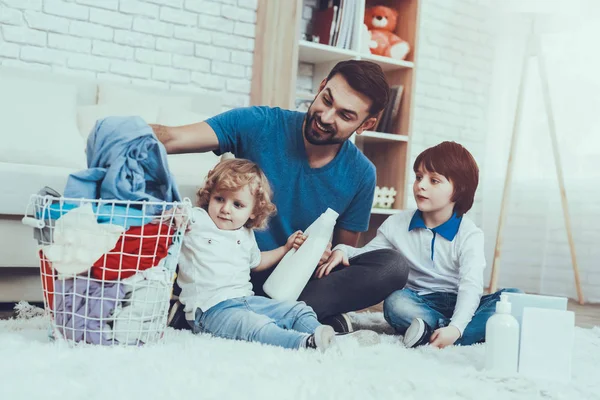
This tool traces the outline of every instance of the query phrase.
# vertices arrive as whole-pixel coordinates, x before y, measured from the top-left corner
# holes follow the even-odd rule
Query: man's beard
[[[331,125],[323,124],[319,117],[317,117],[314,113],[310,113],[310,108],[305,117],[304,132],[304,136],[309,143],[313,145],[327,145],[340,144],[347,140],[347,138],[336,137],[337,131]],[[316,121],[327,130],[326,132],[314,131],[313,125]]]

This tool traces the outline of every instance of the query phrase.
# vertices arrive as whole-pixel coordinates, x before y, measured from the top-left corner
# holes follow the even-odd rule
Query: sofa
[[[201,121],[222,111],[222,104],[218,94],[178,91],[77,77],[55,73],[0,67],[0,186],[4,189],[0,199],[0,302],[42,301],[42,294],[39,273],[39,262],[36,252],[37,244],[32,235],[32,228],[22,224],[21,219],[27,212],[31,195],[48,186],[62,193],[70,173],[87,168],[85,152],[86,139],[97,119],[112,115],[138,115],[147,122],[168,125],[182,125]],[[195,193],[202,183],[208,171],[219,161],[219,157],[211,153],[168,155],[168,163],[182,196],[195,200]]]

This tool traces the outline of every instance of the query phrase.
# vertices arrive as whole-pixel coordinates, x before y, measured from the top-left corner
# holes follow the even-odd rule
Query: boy
[[[397,332],[404,335],[404,344],[408,347],[414,347],[429,343],[439,348],[454,344],[467,345],[484,341],[486,320],[495,312],[495,304],[503,291],[519,291],[515,289],[506,289],[483,297],[483,273],[485,265],[483,232],[465,214],[472,206],[478,182],[479,170],[474,158],[464,147],[454,142],[444,142],[422,152],[416,159],[413,168],[416,178],[412,189],[418,210],[407,210],[390,217],[381,225],[375,238],[364,247],[359,249],[344,245],[337,245],[327,263],[334,266],[340,263],[348,265],[348,258],[370,251],[388,248],[395,249],[402,253],[410,270],[407,287],[391,294],[384,302],[384,317]]]

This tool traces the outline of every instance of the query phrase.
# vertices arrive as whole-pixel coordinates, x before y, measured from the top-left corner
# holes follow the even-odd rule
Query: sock
[[[315,340],[315,336],[316,335],[312,334],[306,338],[304,347],[307,348],[309,348],[316,349],[317,347]]]

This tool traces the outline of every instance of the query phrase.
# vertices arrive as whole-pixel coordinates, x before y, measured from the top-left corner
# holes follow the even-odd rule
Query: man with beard
[[[273,201],[277,208],[277,215],[271,219],[267,231],[255,232],[260,251],[269,251],[282,245],[293,232],[305,229],[329,207],[339,213],[333,237],[333,244],[357,245],[360,232],[367,231],[376,181],[375,166],[348,140],[353,133],[359,134],[376,126],[378,113],[385,108],[389,97],[389,86],[380,67],[373,62],[352,60],[338,63],[321,83],[318,92],[307,113],[264,107],[253,107],[234,109],[211,118],[204,122],[178,127],[152,126],[157,136],[169,153],[180,153],[213,151],[218,155],[229,151],[239,158],[246,158],[258,164],[271,183],[274,193]],[[369,307],[383,301],[389,294],[404,287],[408,276],[408,268],[398,252],[389,249],[372,251],[351,259],[331,271],[325,263],[331,254],[330,244],[317,267],[314,278],[307,284],[299,299],[313,308],[322,323],[332,325],[337,332],[352,332],[352,323],[345,313]],[[253,289],[257,295],[265,295],[262,288],[269,272],[252,274]],[[182,310],[176,308],[171,311],[172,327],[181,318]]]

